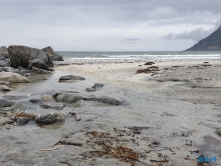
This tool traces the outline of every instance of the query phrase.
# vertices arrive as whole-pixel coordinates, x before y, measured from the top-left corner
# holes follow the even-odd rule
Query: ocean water
[[[84,52],[64,51],[56,51],[56,53],[63,56],[65,60],[69,61],[74,60],[125,60],[135,60],[133,61],[140,60],[153,60],[157,61],[159,60],[163,61],[172,60],[204,60],[217,59],[221,59],[221,51],[199,51],[193,52],[195,51],[187,52],[168,51],[164,51],[144,52]]]

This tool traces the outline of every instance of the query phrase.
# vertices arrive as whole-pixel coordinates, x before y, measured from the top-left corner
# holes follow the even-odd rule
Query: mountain
[[[216,51],[221,50],[221,25],[217,30],[210,35],[204,39],[200,40],[198,43],[186,50],[184,51]]]

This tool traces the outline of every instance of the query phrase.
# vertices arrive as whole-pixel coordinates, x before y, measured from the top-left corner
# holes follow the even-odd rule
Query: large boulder
[[[20,66],[26,68],[30,67],[29,66],[29,61],[34,59],[38,59],[42,61],[44,63],[49,67],[53,67],[53,63],[49,55],[48,55],[43,51],[39,49],[29,47],[25,46],[21,46],[11,45],[13,46],[9,46],[8,51],[9,53],[10,63],[12,67],[16,68]]]
[[[63,57],[62,56],[55,53],[51,46],[49,46],[42,49],[42,50],[49,55],[52,61],[64,61]]]
[[[6,82],[17,83],[30,83],[31,81],[27,78],[19,74],[10,72],[6,72],[2,71],[1,73],[0,71],[0,81]]]
[[[8,49],[4,46],[3,45],[0,49],[0,55],[4,57],[5,58],[9,58],[9,56]]]

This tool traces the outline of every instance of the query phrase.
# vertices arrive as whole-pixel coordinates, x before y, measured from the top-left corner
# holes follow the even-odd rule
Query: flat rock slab
[[[61,81],[74,80],[85,80],[85,78],[80,76],[68,75],[64,76],[62,76],[58,79]]]
[[[67,105],[64,105],[60,103],[42,103],[41,106],[42,108],[49,109],[61,110]]]
[[[6,72],[2,71],[4,72],[0,72],[0,81],[15,83],[30,83],[31,81],[27,78],[19,74],[10,72]]]
[[[12,89],[5,85],[0,85],[0,91],[11,91]]]
[[[98,96],[83,94],[79,94],[67,92],[57,92],[52,95],[52,97],[53,97],[59,101],[62,102],[69,102],[67,103],[77,102],[79,100],[94,101],[101,102],[107,104],[119,106],[120,105],[124,102],[123,101],[117,100],[117,99],[105,96]]]

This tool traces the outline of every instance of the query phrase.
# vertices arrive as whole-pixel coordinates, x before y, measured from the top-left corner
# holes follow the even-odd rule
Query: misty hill
[[[186,50],[184,51],[214,51],[221,50],[221,25],[217,30],[210,35],[204,39],[200,40],[198,43]]]

